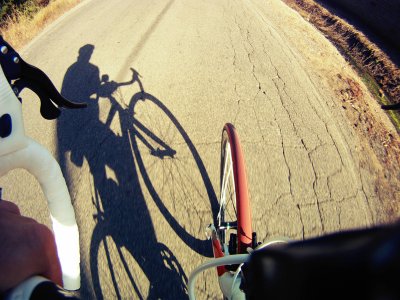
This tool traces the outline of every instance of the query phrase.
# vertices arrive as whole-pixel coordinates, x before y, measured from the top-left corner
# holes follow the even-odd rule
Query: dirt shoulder
[[[341,83],[334,86],[337,96],[347,117],[362,141],[361,150],[365,155],[361,163],[364,168],[375,174],[376,181],[375,192],[382,203],[382,211],[388,220],[394,220],[400,216],[400,206],[397,202],[400,198],[400,139],[398,133],[400,129],[399,112],[388,114],[397,131],[393,130],[393,126],[381,117],[382,113],[377,103],[369,103],[359,83],[338,74],[334,81]],[[289,6],[296,10],[308,21],[323,33],[338,49],[341,53],[355,68],[378,104],[390,104],[400,102],[400,70],[377,45],[369,41],[364,34],[312,0],[282,0]]]

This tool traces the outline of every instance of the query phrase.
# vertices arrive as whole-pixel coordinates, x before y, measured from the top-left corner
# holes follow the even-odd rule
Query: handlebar
[[[18,168],[26,169],[38,180],[48,202],[49,210],[61,265],[64,287],[69,290],[76,290],[80,288],[80,271],[79,234],[74,212],[67,186],[59,165],[47,149],[25,135],[22,113],[22,104],[18,96],[23,87],[28,87],[37,93],[41,101],[41,114],[46,119],[53,119],[59,116],[62,108],[83,108],[85,104],[74,103],[62,97],[43,71],[24,62],[15,50],[0,37],[0,177],[12,170]]]
[[[70,292],[67,291],[45,278],[40,276],[33,276],[20,284],[12,290],[5,295],[4,300],[20,300],[24,299],[37,300],[49,299],[56,300],[77,300],[79,299]]]
[[[246,262],[249,258],[249,254],[238,254],[234,255],[230,255],[218,258],[211,259],[205,262],[192,271],[189,277],[188,284],[188,295],[190,300],[196,300],[195,293],[195,286],[197,277],[204,271],[208,269],[226,265],[239,264]]]
[[[0,177],[4,175],[9,171],[18,168],[26,169],[30,173],[38,180],[48,202],[52,223],[62,270],[64,287],[69,290],[75,290],[80,288],[80,271],[79,264],[80,260],[79,247],[79,235],[74,213],[67,187],[59,166],[48,150],[30,138],[24,137],[24,143],[26,146],[18,150],[5,155],[0,156]]]

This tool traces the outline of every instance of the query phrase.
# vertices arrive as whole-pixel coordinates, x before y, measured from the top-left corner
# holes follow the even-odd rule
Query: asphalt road
[[[81,241],[82,297],[86,299],[141,298],[157,298],[178,299],[186,297],[186,281],[191,271],[211,254],[211,246],[205,236],[205,227],[211,222],[219,193],[220,137],[224,122],[233,122],[241,137],[247,165],[254,226],[260,241],[279,235],[300,239],[338,230],[369,225],[377,221],[373,180],[361,165],[357,138],[340,110],[340,102],[330,86],[332,79],[325,74],[340,72],[355,76],[340,55],[316,30],[278,0],[223,0],[219,1],[173,0],[126,1],[88,0],[61,18],[21,52],[25,60],[43,69],[67,98],[88,103],[88,108],[81,111],[64,111],[59,120],[53,122],[41,119],[36,98],[27,91],[24,95],[24,114],[28,135],[48,147],[59,160],[68,183],[77,215]],[[15,170],[0,180],[6,198],[18,203],[24,213],[49,224],[45,200],[35,179],[23,170]],[[201,298],[220,298],[214,270],[201,277],[198,289]]]

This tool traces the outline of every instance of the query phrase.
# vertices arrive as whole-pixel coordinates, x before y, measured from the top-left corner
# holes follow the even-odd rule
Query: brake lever
[[[40,100],[41,104],[40,110],[42,117],[49,120],[57,118],[61,112],[60,108],[76,109],[83,108],[87,106],[85,103],[76,103],[66,99],[60,94],[46,74],[38,68],[25,62],[15,50],[0,36],[0,63],[6,77],[17,96],[24,88],[28,88],[37,94]]]
[[[61,113],[60,109],[50,101],[46,94],[41,88],[33,84],[29,81],[22,79],[17,79],[12,86],[12,88],[19,100],[19,96],[20,92],[25,88],[27,88],[35,92],[39,98],[41,103],[40,108],[40,112],[43,118],[48,120],[52,120],[58,118]]]

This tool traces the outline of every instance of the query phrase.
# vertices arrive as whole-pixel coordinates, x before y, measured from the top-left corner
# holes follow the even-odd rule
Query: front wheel
[[[225,254],[242,254],[247,253],[247,248],[252,246],[252,236],[251,215],[244,159],[238,135],[233,125],[228,123],[224,127],[222,135],[221,146],[220,190],[219,209],[217,220],[217,229],[221,245]]]

